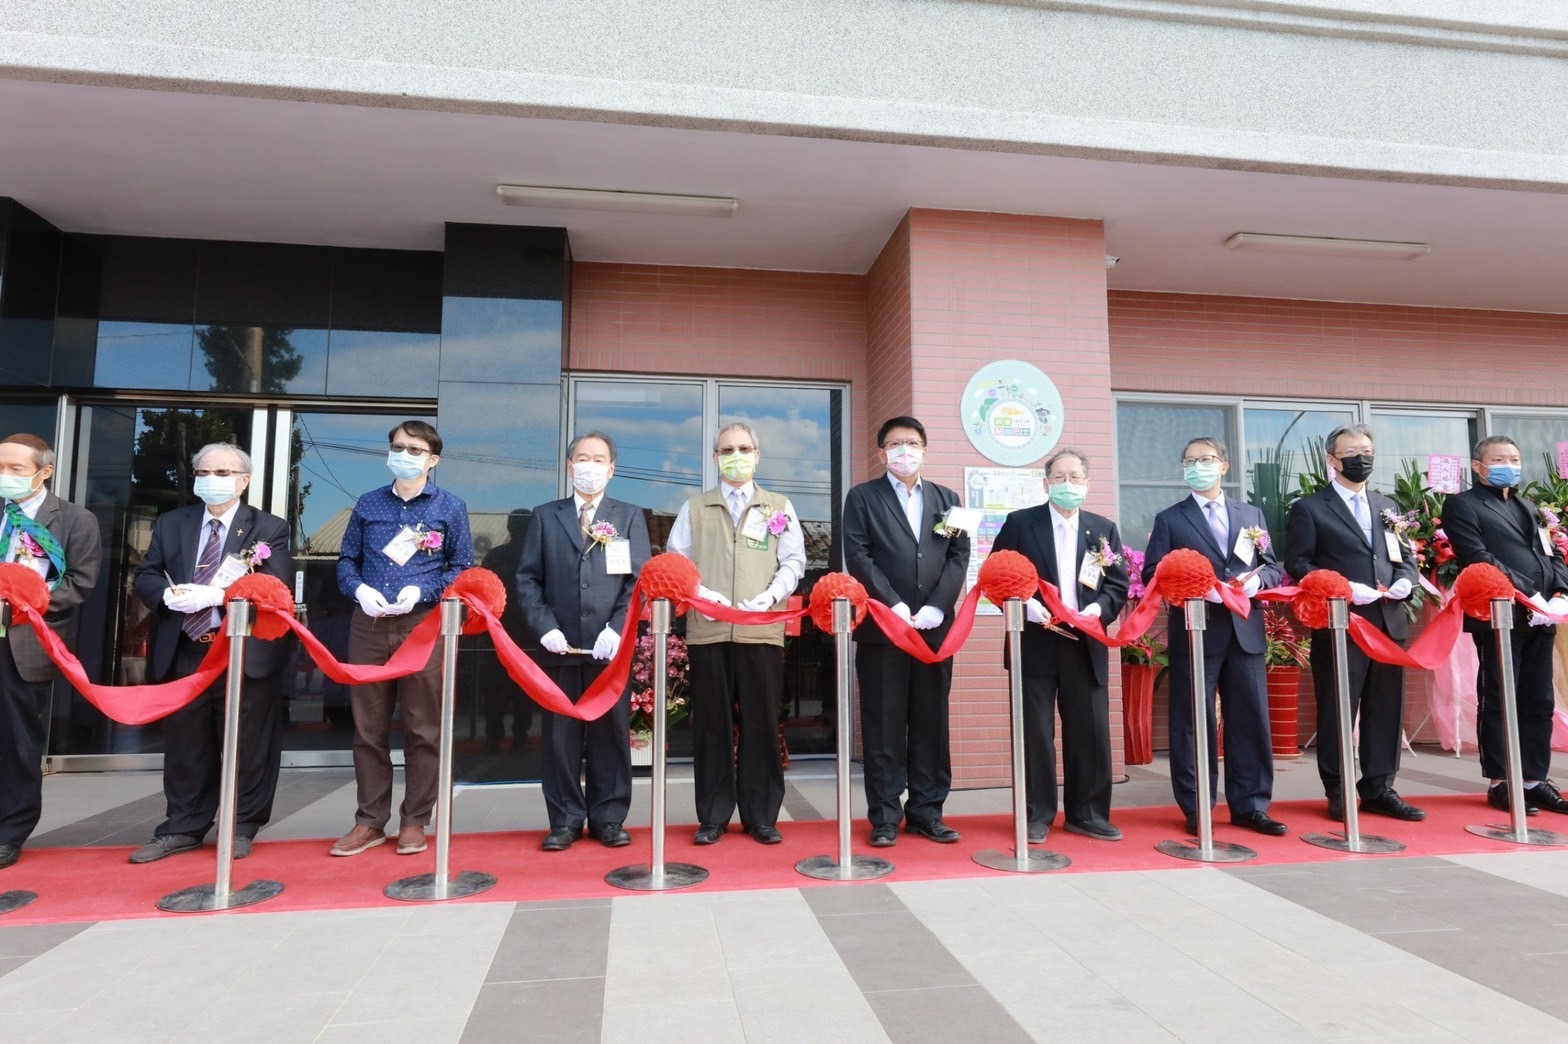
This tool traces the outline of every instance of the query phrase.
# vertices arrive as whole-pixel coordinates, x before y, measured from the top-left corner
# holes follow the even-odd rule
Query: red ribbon
[[[953,623],[946,637],[938,649],[932,650],[912,625],[876,599],[867,599],[867,610],[889,641],[902,651],[924,664],[939,663],[954,656],[967,640],[973,628],[976,610],[981,593],[977,584],[957,607]]]

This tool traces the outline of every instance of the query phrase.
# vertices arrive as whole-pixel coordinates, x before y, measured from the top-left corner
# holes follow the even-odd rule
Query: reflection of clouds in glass
[[[542,380],[542,375],[558,380],[562,353],[562,305],[554,301],[448,297],[443,303],[441,365],[441,380],[530,382]]]
[[[183,389],[189,388],[194,329],[191,323],[177,324],[101,321],[99,325],[94,381],[97,387]]]
[[[618,461],[610,492],[613,497],[672,514],[690,496],[699,490],[706,450],[702,442],[702,387],[688,384],[636,384],[592,382],[579,385],[575,419],[578,432],[600,429],[616,440]]]
[[[329,343],[328,393],[338,395],[363,394],[367,395],[434,396],[437,385],[441,340],[440,335],[366,331],[332,330]]]
[[[502,385],[444,381],[440,390],[440,429],[445,446],[438,469],[438,481],[478,511],[504,513],[521,504],[532,505],[556,498],[561,457],[557,422],[560,391],[558,385]]]
[[[766,388],[739,390],[727,387],[721,389],[721,425],[738,421],[750,425],[757,434],[762,454],[757,477],[764,487],[789,496],[802,518],[825,520],[831,518],[832,469],[831,392],[815,389]]]
[[[361,494],[392,482],[391,472],[386,468],[387,433],[394,425],[410,418],[406,415],[346,415],[305,413],[296,415],[295,428],[302,441],[301,480],[310,484],[310,493],[304,504],[302,527],[305,533],[317,532],[337,511],[352,506]]]

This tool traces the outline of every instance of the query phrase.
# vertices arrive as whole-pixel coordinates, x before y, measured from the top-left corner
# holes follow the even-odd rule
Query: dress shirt
[[[12,502],[8,501],[0,502],[0,534],[3,534],[5,551],[0,561],[14,562],[20,549],[16,536],[5,516],[4,506],[14,502],[28,519],[35,521],[48,487],[41,487],[38,491],[25,500]]]
[[[598,503],[603,499],[603,490],[598,495],[591,497],[586,497],[580,493],[574,492],[574,505],[579,519],[581,519],[584,507],[588,506],[590,508],[587,525],[591,526],[596,517]]]
[[[219,560],[220,566],[223,559],[222,549],[226,547],[229,534],[241,503],[237,497],[221,515],[213,515],[210,506],[202,515],[201,522],[193,545],[189,548],[192,567],[192,578],[194,578],[196,567],[200,559],[200,555],[210,533],[210,523],[215,517],[219,523],[218,545],[220,552]]]
[[[1063,516],[1054,505],[1049,509],[1053,522],[1054,540],[1060,596],[1065,606],[1075,611],[1080,610],[1077,588],[1078,567],[1077,550],[1078,511],[1074,510],[1070,515]]]
[[[1372,541],[1372,528],[1370,504],[1365,485],[1359,491],[1349,489],[1336,480],[1329,484],[1345,503],[1347,508],[1362,530],[1369,546]],[[1358,512],[1354,497],[1361,496],[1362,507]]]
[[[423,489],[407,501],[398,496],[393,485],[377,488],[359,497],[342,537],[337,577],[340,591],[351,600],[361,583],[367,584],[392,603],[404,587],[412,585],[420,589],[419,604],[434,603],[460,572],[474,565],[468,511],[462,499],[427,480]],[[444,545],[437,552],[416,551],[405,565],[399,566],[382,551],[403,528],[417,529],[422,522],[426,531],[442,532]]]
[[[792,523],[777,538],[778,566],[769,586],[783,591],[780,601],[796,589],[804,575],[806,563],[803,533],[796,510],[786,497],[783,508]],[[672,526],[666,542],[666,549],[692,560],[693,543],[688,501],[683,503]],[[754,483],[749,481],[741,488],[748,504],[754,494]],[[726,484],[725,500],[728,505],[730,487]]]
[[[918,478],[912,487],[906,487],[896,474],[890,471],[885,474],[897,496],[913,535],[918,543],[922,535],[920,531],[923,517],[923,483]]]

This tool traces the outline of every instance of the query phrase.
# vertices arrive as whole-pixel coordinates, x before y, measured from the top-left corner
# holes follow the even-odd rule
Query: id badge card
[[[1083,560],[1077,580],[1080,585],[1097,591],[1101,583],[1103,571],[1098,562],[1091,555],[1086,555]]]
[[[1394,532],[1385,530],[1384,533],[1389,560],[1393,563],[1398,563],[1402,562],[1402,553],[1399,541]]]
[[[400,566],[406,565],[418,549],[420,538],[413,528],[405,526],[381,551],[396,564]]]
[[[1238,538],[1232,553],[1246,566],[1249,567],[1253,566],[1255,555],[1254,541],[1243,532]]]
[[[944,523],[949,530],[967,533],[973,533],[977,532],[983,519],[982,509],[962,507],[956,505],[948,509],[944,517]]]
[[[631,561],[629,540],[622,538],[609,540],[604,546],[604,557],[606,573],[610,575],[628,575],[631,571]]]
[[[226,589],[236,580],[249,572],[249,568],[245,562],[236,555],[230,554],[225,557],[211,580],[209,585],[222,589]]]
[[[760,510],[752,510],[747,512],[741,535],[749,542],[758,547],[766,547],[768,536],[768,521],[766,513]]]
[[[37,573],[43,579],[47,580],[49,571],[51,567],[51,561],[46,557],[41,557],[28,555],[22,560]]]
[[[1538,535],[1541,545],[1543,554],[1549,558],[1553,557],[1555,550],[1551,539],[1550,532],[1548,527],[1543,526],[1538,528]]]

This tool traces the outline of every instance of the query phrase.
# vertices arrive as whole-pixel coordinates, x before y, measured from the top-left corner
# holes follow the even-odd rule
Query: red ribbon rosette
[[[852,628],[860,625],[867,612],[868,593],[863,585],[849,574],[841,572],[832,572],[821,577],[813,587],[809,602],[811,619],[816,626],[825,633],[833,634],[833,600],[840,598],[849,599],[853,609]]]
[[[41,614],[47,610],[50,599],[47,583],[32,568],[14,563],[0,564],[0,600],[11,605],[13,625],[28,622],[26,608],[30,607]]]
[[[1491,600],[1502,599],[1510,602],[1514,601],[1515,589],[1509,577],[1495,566],[1488,563],[1473,563],[1460,572],[1454,584],[1454,594],[1465,614],[1475,619],[1486,621],[1491,621]]]
[[[240,599],[250,602],[254,607],[251,635],[257,639],[270,640],[280,638],[289,633],[290,628],[286,618],[292,616],[294,609],[294,599],[287,585],[279,577],[263,573],[249,573],[234,581],[225,591],[225,602]]]
[[[1304,627],[1315,630],[1327,628],[1329,624],[1328,598],[1339,598],[1350,599],[1352,593],[1350,583],[1343,575],[1329,569],[1320,569],[1307,574],[1298,584],[1298,592],[1291,601],[1292,612]]]
[[[990,553],[978,571],[977,584],[983,595],[994,605],[1001,606],[1010,598],[1026,600],[1036,595],[1039,590],[1039,578],[1033,563],[1021,553],[1009,549]]]
[[[1152,581],[1147,586],[1172,606],[1180,606],[1190,599],[1202,598],[1212,590],[1217,582],[1213,565],[1205,555],[1193,549],[1178,549],[1170,552],[1159,563]]]
[[[675,552],[667,552],[651,557],[642,569],[639,580],[645,598],[651,600],[663,598],[673,603],[676,615],[684,613],[689,600],[696,595],[700,582],[700,573],[692,561]]]
[[[443,593],[442,598],[459,598],[466,603],[482,605],[495,617],[499,617],[503,611],[506,603],[506,591],[504,583],[493,571],[480,567],[472,567],[459,574]],[[486,632],[487,624],[479,614],[470,612],[465,618],[461,634],[477,634]]]

